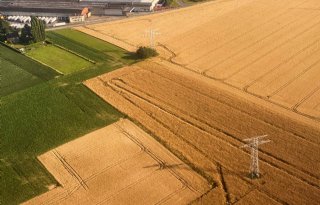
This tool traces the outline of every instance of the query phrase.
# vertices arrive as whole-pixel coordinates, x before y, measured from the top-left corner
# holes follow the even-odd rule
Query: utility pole
[[[156,35],[160,35],[161,34],[157,31],[153,29],[149,29],[151,30],[146,30],[145,33],[145,37],[149,37],[150,45],[151,48],[154,48],[155,47],[155,43],[154,40],[155,42],[155,37]]]
[[[271,140],[265,139],[263,139],[269,135],[261,135],[263,136],[258,136],[246,139],[243,140],[247,143],[247,144],[240,147],[241,148],[247,148],[247,147],[251,148],[251,158],[250,171],[249,173],[252,179],[261,177],[260,176],[259,166],[259,162],[258,151],[259,145],[266,143],[271,142]]]

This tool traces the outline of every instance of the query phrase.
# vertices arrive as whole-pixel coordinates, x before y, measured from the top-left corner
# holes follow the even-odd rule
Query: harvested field
[[[148,44],[149,39],[142,37],[147,29],[154,29],[159,31],[161,35],[156,36],[157,48],[163,57],[175,64],[204,76],[212,80],[237,89],[249,95],[254,96],[276,105],[314,120],[320,121],[319,104],[320,74],[320,46],[320,0],[240,0],[230,1],[218,0],[178,10],[151,15],[77,28],[78,30],[111,42],[132,52],[138,46]]]
[[[88,134],[76,140],[70,142],[52,150],[40,156],[39,159],[58,181],[62,186],[55,187],[50,191],[23,204],[82,204],[185,204],[193,200],[206,192],[210,187],[207,182],[190,168],[169,152],[151,137],[131,122],[127,120],[121,120],[116,123]]]
[[[211,176],[219,186],[212,190],[213,194],[208,194],[193,203],[200,204],[206,201],[211,202],[215,199],[222,199],[226,202],[247,204],[259,199],[262,204],[319,204],[320,186],[319,180],[320,158],[320,131],[319,126],[312,126],[283,114],[264,107],[239,96],[216,87],[211,81],[204,77],[198,78],[192,71],[184,70],[165,61],[152,60],[118,70],[84,82],[87,86],[108,102],[138,122],[157,137],[176,154],[183,157],[195,166]],[[263,176],[258,180],[250,180],[247,176],[250,157],[249,151],[239,148],[243,143],[243,139],[260,134],[268,134],[272,142],[261,146],[260,153],[260,168]],[[217,204],[225,203],[217,200]]]

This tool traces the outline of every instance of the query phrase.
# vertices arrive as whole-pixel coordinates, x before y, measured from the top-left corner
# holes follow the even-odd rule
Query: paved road
[[[104,16],[100,17],[92,17],[95,19],[88,19],[84,22],[69,24],[64,25],[66,26],[52,27],[45,29],[47,30],[56,30],[66,28],[70,28],[78,26],[88,25],[93,24],[106,22],[111,21],[119,20],[128,17],[122,16]]]
[[[131,18],[137,16],[149,15],[152,14],[157,13],[164,12],[171,9],[168,9],[166,10],[154,12],[145,12],[133,13],[129,16],[128,17],[126,16],[94,16],[90,18],[89,18],[84,22],[75,23],[71,24],[67,24],[64,26],[54,27],[48,28],[45,30],[56,30],[66,28],[72,28],[72,27],[88,25],[100,23],[114,21],[123,19],[127,18]]]

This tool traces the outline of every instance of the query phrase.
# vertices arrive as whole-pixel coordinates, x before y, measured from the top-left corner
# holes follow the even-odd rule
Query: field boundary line
[[[131,120],[132,121],[139,125],[143,130],[149,134],[172,153],[176,156],[182,161],[184,162],[190,167],[197,173],[203,177],[211,184],[212,188],[212,189],[216,187],[216,182],[207,172],[203,170],[198,166],[194,164],[178,150],[175,149],[167,144],[153,132],[144,126],[140,121],[136,120],[135,119],[128,116]],[[174,135],[176,135],[176,133],[169,128],[159,120],[154,118],[147,113],[139,107],[136,103],[129,99],[123,96],[119,92],[112,85],[110,86],[103,81],[103,80],[99,79],[103,84],[105,86],[109,88],[120,97],[126,100],[133,105],[138,109],[139,109],[148,116],[152,119],[154,120],[162,126],[169,132]],[[206,156],[207,155],[193,145],[191,144],[183,138],[179,136],[178,136],[180,140],[184,142],[188,147],[189,145],[191,149],[193,149],[203,156],[204,156],[208,159],[210,159]]]
[[[228,190],[227,184],[224,177],[222,167],[220,163],[218,161],[217,166],[217,171],[219,175],[220,182],[225,195],[226,204],[230,204],[231,203],[230,194]]]
[[[265,73],[261,75],[257,78],[248,84],[243,87],[242,89],[246,92],[250,93],[251,95],[251,92],[247,90],[251,87],[251,86],[257,82],[262,78],[275,70],[276,70],[283,65],[284,65],[289,62],[295,57],[303,52],[307,50],[316,43],[318,43],[320,40],[320,39],[318,39],[309,44],[307,46],[300,50],[296,53],[285,60],[283,61],[279,64],[275,66]],[[305,73],[309,70],[320,61],[320,60],[318,60],[306,69],[305,69],[303,73]],[[301,76],[302,75],[297,75],[299,76],[296,76],[295,80]],[[287,84],[287,86],[291,83],[295,81],[294,80]],[[279,92],[284,88],[282,86]],[[269,97],[270,98],[272,95]]]
[[[320,61],[320,59],[314,63],[310,66],[305,69],[289,81],[288,81],[279,88],[273,92],[269,95],[269,98],[271,98],[275,95],[276,95],[282,90],[288,86],[296,80],[306,73],[311,69],[312,69],[314,65],[318,64]]]
[[[226,77],[222,79],[217,78],[210,76],[211,77],[214,79],[219,80],[224,82],[225,81],[231,78],[236,75],[240,72],[244,70],[254,63],[255,63],[262,59],[266,56],[273,52],[279,48],[284,46],[289,42],[300,37],[303,34],[310,31],[311,30],[315,28],[316,28],[317,25],[320,24],[320,21],[317,21],[316,23],[304,30],[300,32],[294,36],[281,43],[277,45],[273,48],[269,50],[255,59],[243,66],[238,69],[231,74]],[[206,72],[202,75],[209,76]]]
[[[50,68],[54,70],[60,74],[62,75],[66,75],[65,74],[58,70],[50,66],[49,65],[38,60],[29,55],[25,54],[24,53],[25,56],[37,62]]]
[[[248,45],[244,48],[233,54],[227,58],[223,60],[222,60],[215,64],[210,68],[205,69],[202,73],[205,73],[210,70],[214,67],[226,61],[230,58],[235,56],[242,52],[242,51],[247,49],[271,36],[276,33],[280,31],[284,28],[296,22],[296,18],[295,20],[291,21],[288,23],[283,25],[279,28],[266,35],[252,43]],[[211,53],[217,50],[218,50],[231,42],[232,42],[258,29],[262,26],[267,24],[275,20],[281,16],[285,16],[287,14],[288,10],[286,9],[283,10],[285,11],[281,13],[274,17],[267,20],[261,24],[247,31],[228,41],[205,54],[205,55],[209,55]],[[189,62],[188,64],[192,63],[201,59],[202,58],[206,57],[207,56],[202,56]]]
[[[83,27],[78,27],[72,28],[87,35],[89,35],[97,39],[104,41],[113,45],[121,49],[123,49],[129,52],[133,52],[136,51],[136,46],[128,44],[127,43],[110,36],[103,33],[87,26],[81,26]],[[90,31],[93,32],[95,32],[108,38],[110,40],[103,39],[102,37],[100,38],[96,36],[92,35],[94,34],[89,34]],[[130,46],[128,47],[126,46],[121,46],[121,42],[122,44],[126,44]],[[88,33],[83,30],[84,29],[90,30]],[[118,40],[120,43],[117,43]],[[135,49],[133,49],[134,46]],[[128,48],[130,47],[132,48]]]
[[[66,160],[58,151],[58,150],[54,149],[56,150],[53,150],[52,152],[56,157],[62,164],[65,169],[73,176],[74,176],[79,183],[79,185],[83,187],[86,190],[90,189],[89,188],[85,181],[82,178]]]
[[[110,169],[111,169],[118,165],[131,159],[134,159],[139,157],[143,152],[143,150],[139,150],[141,151],[135,155],[132,156],[132,157],[124,159],[113,164],[101,170],[100,171],[93,174],[84,179],[85,182],[91,181],[91,180],[96,178],[98,175],[107,171]]]
[[[56,43],[54,43],[50,41],[48,41],[50,44],[56,47],[66,51],[67,52],[68,52],[77,56],[91,63],[96,64],[96,61],[95,61],[80,54],[72,50],[65,48],[65,47],[60,45]]]
[[[138,90],[136,91],[140,92],[149,97],[159,101],[166,105],[170,108],[171,107],[184,115],[201,123],[215,130],[219,133],[223,134],[230,137],[238,142],[243,142],[237,138],[232,134],[214,126],[204,122],[198,118],[197,118],[186,113],[177,108],[162,101],[162,100],[149,95],[138,89],[133,87],[133,89]],[[297,171],[299,170],[301,172],[305,172],[305,171],[295,167],[290,163],[271,154],[265,151],[259,151],[261,152],[272,158],[279,161],[281,165],[281,163],[283,163],[287,166],[288,166]],[[197,125],[187,119],[183,117],[178,117],[185,120],[195,126],[206,132],[214,137],[213,133],[212,133],[199,125]],[[161,109],[165,110],[170,113],[177,117],[179,115],[173,114],[173,111],[169,111],[164,108],[162,106],[154,104],[152,101],[147,101],[158,107]],[[216,136],[217,139],[218,138],[236,147],[239,146],[233,142],[228,141],[224,140],[220,137]],[[134,93],[119,85],[115,84],[115,86],[120,87],[118,88],[123,89],[126,91],[130,93]],[[318,179],[318,177],[308,172],[307,172],[310,177],[313,177]],[[268,162],[279,168],[281,167],[271,162]],[[291,172],[287,170],[286,170],[289,174]],[[139,95],[137,94],[133,94],[137,96]],[[141,98],[146,99],[142,97],[141,95]],[[131,87],[128,85],[127,85],[127,86]]]
[[[186,187],[192,191],[194,192],[198,192],[194,187],[185,180],[181,176],[178,172],[172,169],[168,166],[167,166],[166,162],[148,148],[142,144],[142,142],[135,137],[121,126],[116,124],[117,127],[118,125],[119,130],[120,130],[131,140],[139,146],[141,146],[143,147],[143,151],[146,153],[157,162],[158,162],[159,166],[159,169],[166,169],[176,178]],[[163,145],[155,140],[159,145],[163,146]],[[178,156],[173,155],[178,159],[181,159],[177,157]],[[165,150],[165,147],[161,147],[164,148]]]
[[[256,120],[283,131],[291,134],[299,138],[300,139],[305,140],[308,142],[316,145],[319,146],[319,144],[310,140],[305,138],[299,134],[289,131],[267,121],[259,118],[256,118],[243,110],[239,109],[236,107],[230,104],[228,104],[220,100],[200,91],[197,91],[190,87],[184,84],[174,81],[171,79],[154,71],[150,70],[146,70],[152,73],[168,80],[174,83],[186,88],[195,92],[196,92],[201,95],[209,98],[216,102],[221,103],[219,104],[224,104],[240,112],[249,117],[256,119]],[[144,91],[139,90],[142,92]],[[160,100],[162,99],[157,99]]]
[[[283,84],[278,88],[267,96],[260,95],[261,97],[265,97],[269,99],[271,98],[285,88],[295,81],[295,80],[299,78],[304,74],[314,67],[314,66],[320,62],[320,60],[318,60],[300,72],[295,76],[291,79]],[[256,84],[259,80],[263,78],[274,71],[278,69],[279,66],[276,67],[262,75],[258,78],[253,81],[248,85],[245,86],[244,89],[247,92],[251,94],[256,94],[253,92],[247,90],[253,85]],[[294,68],[300,64],[301,63],[303,63],[303,61],[300,61],[294,65]],[[309,46],[305,49],[302,50],[304,51],[309,48],[311,47]],[[319,49],[318,50],[319,52]]]
[[[301,105],[305,102],[317,92],[320,90],[320,85],[318,86],[314,89],[306,96],[293,106],[292,109],[298,112],[299,112],[298,110]]]
[[[237,96],[243,99],[248,99],[252,103],[266,108],[278,114],[285,114],[285,116],[294,120],[313,127],[313,128],[318,129],[320,118],[315,118],[314,116],[303,113],[294,112],[288,107],[256,94],[247,93],[242,89],[227,82],[220,81],[210,76],[203,75],[195,70],[189,68],[182,64],[177,63],[172,61],[161,58],[168,63],[174,65],[170,67],[170,68],[182,75],[186,76],[186,72],[191,74],[198,74],[193,76],[193,79],[197,79],[215,88],[220,89],[231,94],[232,95]],[[154,61],[153,62],[163,67],[162,63]],[[302,115],[305,119],[300,119]],[[180,68],[184,69],[182,72]],[[170,70],[167,67],[166,70]],[[272,105],[272,107],[269,106]]]

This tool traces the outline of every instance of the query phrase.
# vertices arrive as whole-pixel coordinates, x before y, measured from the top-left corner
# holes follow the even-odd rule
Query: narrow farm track
[[[318,138],[319,130],[315,130],[311,127],[301,126],[288,128],[277,124],[281,121],[290,125],[291,120],[280,116],[273,118],[271,112],[269,116],[260,117],[266,111],[260,107],[241,100],[231,95],[226,95],[217,89],[205,85],[200,82],[192,85],[192,80],[185,76],[178,75],[154,63],[142,63],[140,65],[127,68],[87,81],[86,85],[107,101],[136,120],[154,133],[163,132],[159,130],[165,129],[176,137],[169,139],[162,135],[156,135],[170,145],[175,141],[182,141],[173,146],[186,156],[190,156],[190,152],[196,152],[209,160],[219,164],[235,174],[239,179],[251,184],[244,174],[247,169],[249,157],[248,152],[239,148],[244,138],[267,133],[273,142],[261,148],[261,163],[265,184],[255,184],[251,185],[275,200],[281,203],[297,204],[307,202],[315,205],[317,201],[316,195],[320,193],[318,166],[314,166],[315,154],[319,152],[320,144]],[[278,195],[282,186],[295,187],[290,193]],[[194,156],[189,160],[201,166]],[[151,127],[149,123],[160,124],[161,127]],[[181,145],[186,143],[190,148]],[[307,194],[304,190],[312,190]],[[292,192],[297,196],[292,198]],[[293,151],[288,153],[288,149]]]

